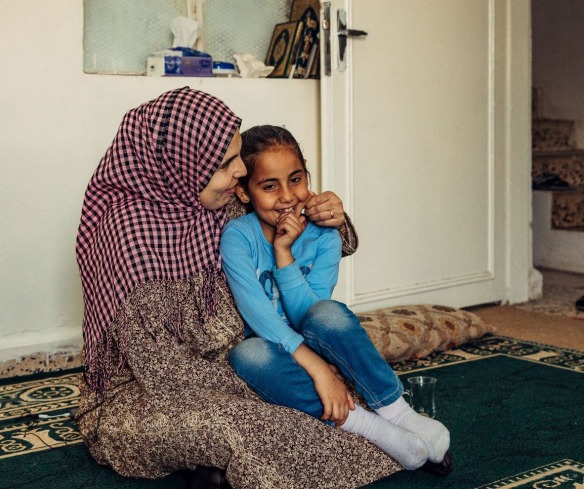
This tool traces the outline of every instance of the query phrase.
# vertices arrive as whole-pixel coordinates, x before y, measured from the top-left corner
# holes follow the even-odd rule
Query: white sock
[[[440,422],[431,418],[416,413],[408,404],[402,396],[392,404],[375,410],[381,417],[390,422],[415,434],[423,440],[427,446],[429,455],[429,461],[438,463],[442,461],[450,445],[450,434],[446,427]]]
[[[427,461],[428,451],[423,441],[413,433],[391,423],[374,413],[366,410],[357,405],[354,411],[350,411],[347,419],[341,428],[347,432],[361,435],[393,458],[405,468],[409,470],[414,470],[420,467]]]

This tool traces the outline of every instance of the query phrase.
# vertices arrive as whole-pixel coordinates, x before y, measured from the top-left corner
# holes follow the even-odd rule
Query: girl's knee
[[[360,327],[359,319],[355,316],[345,304],[332,300],[323,300],[318,302],[309,309],[304,321],[305,328],[316,328],[321,330],[345,332]]]
[[[261,338],[254,337],[244,340],[232,349],[228,356],[228,360],[233,369],[238,373],[245,370],[252,369],[259,369],[264,368],[272,362],[274,355],[273,350],[269,342]]]

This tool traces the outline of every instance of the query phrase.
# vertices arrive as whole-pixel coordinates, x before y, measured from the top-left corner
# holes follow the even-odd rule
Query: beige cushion
[[[362,325],[381,354],[389,361],[402,361],[426,356],[433,352],[451,349],[464,343],[481,337],[485,334],[495,332],[495,328],[484,321],[475,314],[459,309],[444,306],[432,305],[413,305],[385,308],[358,315]]]

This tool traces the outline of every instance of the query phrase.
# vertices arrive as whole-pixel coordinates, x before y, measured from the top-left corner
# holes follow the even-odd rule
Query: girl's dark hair
[[[247,175],[239,179],[241,184],[246,190],[248,187],[248,183],[253,174],[258,159],[263,152],[283,146],[292,150],[298,158],[309,179],[309,173],[306,167],[304,157],[298,143],[291,133],[283,127],[268,125],[257,125],[241,133],[242,142],[242,146],[240,154],[247,170]]]

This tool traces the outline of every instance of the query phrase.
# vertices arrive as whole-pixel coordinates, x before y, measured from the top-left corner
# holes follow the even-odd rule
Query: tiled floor
[[[522,304],[517,304],[513,307],[533,312],[562,315],[574,319],[584,319],[584,312],[581,312],[576,309],[575,303],[580,297],[584,296],[584,274],[581,274],[545,269],[540,270],[543,276],[543,297],[537,300]]]

